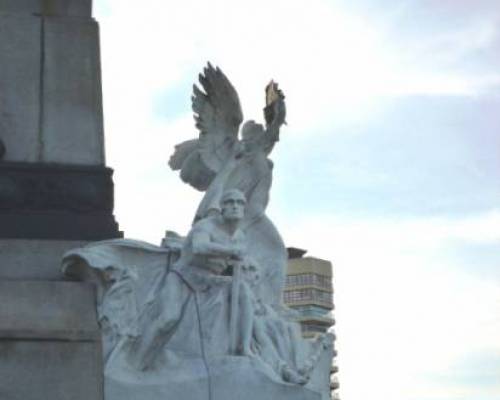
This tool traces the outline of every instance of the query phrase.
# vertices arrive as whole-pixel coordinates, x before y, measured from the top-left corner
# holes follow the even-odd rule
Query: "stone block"
[[[112,213],[114,200],[112,176],[112,170],[101,166],[89,165],[66,165],[62,164],[7,162],[0,162],[0,234],[0,239],[43,239],[66,240],[85,240],[94,241],[118,237],[122,236]]]
[[[122,232],[118,231],[118,226],[112,214],[104,213],[96,213],[80,214],[64,212],[43,212],[35,211],[33,212],[20,213],[14,212],[0,213],[0,219],[5,225],[0,226],[0,238],[13,239],[33,239],[76,240],[97,241],[112,238],[123,237]]]
[[[4,142],[6,149],[4,159],[8,161],[37,161],[39,153],[40,85],[41,29],[41,21],[38,17],[0,14],[0,52],[1,56],[0,79],[0,140]]]
[[[5,400],[103,400],[103,383],[101,354],[99,345],[95,342],[71,342],[46,340],[42,341],[20,341],[5,339],[0,339],[0,397]]]
[[[110,376],[106,375],[105,395],[107,399],[134,400],[140,399],[149,400],[230,400],[234,399],[243,400],[328,400],[328,389],[325,397],[319,392],[306,386],[296,385],[282,382],[278,379],[272,379],[260,369],[258,362],[247,357],[226,357],[208,359],[207,367],[209,372],[203,370],[203,362],[195,363],[195,359],[182,359],[183,368],[178,368],[173,371],[168,369],[168,381],[163,378],[161,374],[154,376],[141,375],[139,379],[125,374]],[[188,368],[183,364],[190,364]]]
[[[87,243],[82,241],[31,240],[13,239],[0,240],[0,279],[11,280],[62,280],[63,276],[61,272],[61,259],[63,254],[70,249],[81,247]]]
[[[90,17],[92,9],[92,0],[0,0],[0,12],[6,13],[27,14],[37,14],[54,15],[67,16]]]
[[[59,400],[103,400],[103,380],[102,351],[95,307],[95,295],[93,286],[77,282],[11,281],[0,281],[0,379],[0,399],[5,400],[38,400],[42,399]]]
[[[42,162],[50,162],[87,165],[104,165],[104,157],[101,81],[98,24],[90,19],[72,19],[56,17],[46,17],[44,25],[43,108],[42,127]]]
[[[6,146],[4,161],[36,161],[88,165],[104,165],[104,155],[101,80],[98,24],[91,18],[40,17],[0,12],[0,53],[2,57],[2,67],[0,71],[0,139]]]
[[[35,339],[81,341],[100,341],[100,333],[97,322],[95,291],[93,285],[87,283],[75,282],[19,281],[0,281],[0,329],[0,339]]]

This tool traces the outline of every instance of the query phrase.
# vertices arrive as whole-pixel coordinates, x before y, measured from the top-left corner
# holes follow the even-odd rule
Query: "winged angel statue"
[[[182,180],[204,193],[188,236],[168,235],[161,247],[130,239],[117,239],[93,243],[66,253],[61,264],[67,277],[93,282],[97,289],[97,313],[103,337],[105,400],[156,400],[160,399],[213,400],[236,398],[243,400],[264,399],[328,400],[329,396],[329,375],[333,349],[331,336],[321,334],[314,342],[301,338],[299,326],[291,320],[292,312],[282,305],[281,297],[287,259],[286,249],[278,232],[265,213],[269,198],[273,165],[268,157],[278,139],[286,114],[284,96],[273,81],[266,87],[265,126],[249,120],[241,126],[243,117],[237,93],[222,71],[208,64],[200,78],[201,89],[195,85],[192,101],[199,138],[178,144],[170,161],[171,169],[179,170]]]
[[[199,134],[198,138],[178,144],[168,163],[173,170],[179,170],[181,179],[196,189],[205,192],[194,218],[195,222],[208,216],[220,214],[220,199],[226,189],[237,189],[245,193],[247,204],[243,226],[247,240],[247,249],[263,268],[263,284],[260,288],[260,296],[264,301],[276,305],[280,304],[287,258],[286,249],[279,233],[265,213],[271,188],[273,163],[268,157],[279,138],[280,127],[285,123],[286,110],[283,92],[278,89],[278,85],[272,81],[266,86],[266,105],[264,109],[265,127],[252,120],[246,121],[240,129],[243,120],[243,116],[238,95],[232,84],[221,70],[208,63],[203,73],[198,76],[203,91],[197,85],[193,85],[192,105]]]

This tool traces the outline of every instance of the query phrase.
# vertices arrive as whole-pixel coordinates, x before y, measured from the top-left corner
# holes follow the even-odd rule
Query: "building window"
[[[286,280],[286,284],[290,286],[295,286],[312,285],[313,281],[313,275],[311,274],[300,274],[298,275],[293,275],[287,276]]]
[[[331,289],[332,287],[331,281],[331,277],[327,276],[318,275],[314,275],[315,280],[315,284],[320,287],[327,289]]]
[[[305,289],[300,289],[285,291],[283,295],[283,299],[286,304],[291,304],[299,302],[310,301],[314,301],[330,305],[333,304],[333,296],[331,292],[327,292],[311,288],[303,288]]]
[[[313,290],[313,294],[314,300],[316,300],[323,303],[331,303],[333,302],[333,298],[332,293],[318,290]]]
[[[331,277],[327,276],[320,275],[314,274],[298,274],[296,275],[288,275],[286,278],[286,286],[310,286],[312,285],[327,289],[332,289],[331,282]]]
[[[298,290],[286,291],[284,293],[284,299],[285,303],[291,303],[305,301],[310,301],[314,298],[313,297],[312,289],[296,289]]]

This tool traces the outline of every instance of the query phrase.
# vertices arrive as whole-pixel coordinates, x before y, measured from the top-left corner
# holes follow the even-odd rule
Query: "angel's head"
[[[260,124],[259,124],[252,120],[249,120],[244,123],[241,130],[242,141],[244,145],[246,151],[250,151],[255,150],[259,143],[261,138],[265,133],[264,127]]]

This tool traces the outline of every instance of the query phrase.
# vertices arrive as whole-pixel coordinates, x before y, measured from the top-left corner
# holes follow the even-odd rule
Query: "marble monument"
[[[265,213],[272,181],[272,163],[268,157],[277,141],[286,115],[284,95],[273,81],[266,88],[265,125],[247,120],[240,129],[243,117],[237,93],[222,71],[208,64],[199,78],[201,88],[194,86],[192,101],[199,138],[177,145],[169,165],[174,170],[178,170],[183,181],[205,193],[194,215],[192,228],[185,238],[171,236],[161,247],[135,240],[117,239],[98,242],[67,252],[63,259],[63,272],[68,277],[94,283],[97,288],[97,311],[103,339],[105,400],[178,400],[272,399],[329,400],[329,379],[332,356],[332,336],[324,334],[311,341],[301,338],[299,326],[292,321],[294,313],[282,303],[287,254],[279,232]]]

